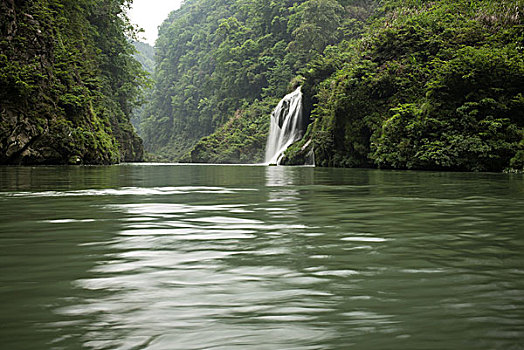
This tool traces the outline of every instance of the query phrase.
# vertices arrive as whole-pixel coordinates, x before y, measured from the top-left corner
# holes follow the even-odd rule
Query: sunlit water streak
[[[2,303],[0,338],[6,349],[439,349],[519,349],[524,338],[524,184],[522,175],[429,173],[307,168],[132,165],[112,167],[0,168],[0,209],[4,214],[0,226],[0,292]]]

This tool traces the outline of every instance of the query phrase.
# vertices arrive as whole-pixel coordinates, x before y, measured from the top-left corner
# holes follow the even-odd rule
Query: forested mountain
[[[151,74],[154,72],[155,62],[155,50],[152,46],[147,43],[142,42],[138,41],[133,41],[132,43],[136,51],[133,56],[142,66],[147,72]]]
[[[312,121],[304,140],[288,151],[285,163],[301,163],[301,157],[313,146],[317,165],[329,166],[464,170],[501,170],[508,167],[522,169],[524,158],[523,126],[524,118],[522,1],[452,0],[434,1],[412,0],[355,1],[317,0],[298,1],[240,0],[230,1],[188,0],[163,23],[157,43],[157,66],[153,99],[143,123],[145,142],[149,150],[170,159],[201,162],[261,162],[271,107],[292,87],[302,83],[305,96],[305,109]]]
[[[36,0],[32,1],[16,0],[0,0],[0,164],[107,164],[122,161],[136,161],[142,159],[143,149],[141,142],[128,120],[145,74],[137,61],[132,58],[133,48],[128,39],[133,30],[124,14],[129,1],[121,0]]]
[[[202,137],[211,133],[226,122],[241,107],[258,99],[282,96],[298,70],[302,68],[328,45],[336,43],[355,26],[356,16],[344,18],[346,5],[364,18],[374,2],[371,1],[348,1],[322,0],[297,1],[287,0],[188,0],[161,25],[156,46],[157,67],[153,100],[149,108],[148,118],[143,124],[144,140],[148,150],[174,158],[181,156]]]
[[[134,108],[130,118],[132,124],[139,136],[141,136],[142,130],[141,131],[142,122],[145,118],[145,109],[149,100],[151,99],[151,75],[153,74],[155,67],[155,49],[147,43],[137,41],[133,41],[132,43],[135,49],[134,58],[141,64],[143,69],[148,73],[148,80],[143,84],[142,89],[141,98]]]
[[[326,166],[483,171],[524,168],[524,59],[523,0],[447,0],[186,0],[180,9],[172,12],[161,26],[155,49],[145,44],[130,41],[134,30],[124,14],[131,0],[0,0],[0,164],[60,164],[71,163],[104,164],[142,159],[142,144],[130,123],[131,116],[149,151],[160,159],[199,162],[243,163],[262,162],[271,110],[283,96],[300,84],[304,93],[304,110],[311,122],[304,138],[287,151],[282,163],[298,164],[313,150],[317,165]],[[153,89],[143,90],[149,78],[133,55],[152,72]],[[138,101],[148,102],[139,108]],[[146,98],[138,98],[145,91]]]
[[[402,0],[384,2],[381,15],[369,23],[365,32],[359,40],[345,41],[326,50],[321,58],[310,62],[304,73],[304,91],[314,99],[315,107],[311,115],[313,122],[305,139],[288,152],[289,162],[299,162],[302,152],[301,145],[311,138],[318,166],[329,166],[482,171],[499,171],[509,167],[522,170],[524,163],[524,60],[523,1],[424,1]]]

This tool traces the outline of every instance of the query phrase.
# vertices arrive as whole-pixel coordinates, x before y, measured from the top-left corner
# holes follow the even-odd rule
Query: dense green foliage
[[[36,1],[12,0],[0,0],[0,163],[45,164],[63,164],[72,163],[101,164],[140,160],[143,152],[142,145],[129,122],[129,118],[145,74],[138,62],[132,58],[133,48],[125,35],[134,32],[123,13],[130,3],[126,0],[40,0]]]
[[[155,48],[150,45],[146,43],[138,41],[133,41],[132,43],[136,51],[133,57],[141,64],[145,71],[151,74],[153,73],[155,65],[154,57],[155,55]]]
[[[172,158],[180,157],[202,137],[208,135],[226,122],[245,104],[268,97],[272,98],[284,96],[289,83],[299,70],[321,53],[327,45],[334,44],[346,35],[352,35],[355,22],[343,22],[346,11],[342,5],[347,3],[349,9],[359,5],[358,15],[364,18],[371,1],[304,0],[300,1],[284,0],[187,0],[181,9],[173,12],[160,28],[156,49],[157,68],[155,74],[155,85],[152,102],[142,126],[144,140],[147,150]]]
[[[287,152],[284,163],[298,165],[313,148],[317,165],[325,166],[484,171],[498,171],[508,168],[522,169],[524,164],[524,61],[523,0],[490,1],[486,0],[431,1],[417,0],[303,0],[238,0],[232,1],[188,0],[163,23],[158,42],[156,81],[152,100],[141,126],[148,149],[169,159],[197,162],[260,162],[263,149],[253,152],[254,145],[262,148],[268,125],[245,104],[253,104],[253,110],[261,110],[258,106],[269,106],[270,99],[281,98],[297,81],[303,84],[305,110],[312,118],[305,137]]]
[[[229,120],[214,133],[201,139],[189,152],[179,159],[180,162],[199,163],[223,163],[227,164],[256,163],[262,163],[264,160],[267,137],[267,131],[269,128],[269,120],[268,116],[278,101],[274,99],[267,98],[261,102],[257,101],[251,104],[238,109],[234,116]]]
[[[305,139],[288,152],[289,163],[300,156],[302,144],[312,138],[317,164],[323,166],[366,167],[376,166],[385,168],[499,171],[510,166],[517,169],[523,169],[524,143],[524,72],[522,12],[523,6],[521,1],[434,1],[386,1],[382,15],[370,23],[360,40],[346,41],[327,49],[321,58],[312,61],[303,73],[305,80],[304,90],[312,97],[316,106],[312,113],[313,122]]]
[[[142,122],[146,117],[146,107],[148,102],[151,98],[152,89],[152,82],[150,78],[154,71],[155,65],[155,48],[145,42],[133,41],[132,43],[135,49],[134,58],[141,64],[143,69],[148,73],[148,80],[143,84],[141,98],[136,104],[130,117],[130,121],[138,134],[140,137],[142,133]],[[147,154],[145,158],[147,161]]]

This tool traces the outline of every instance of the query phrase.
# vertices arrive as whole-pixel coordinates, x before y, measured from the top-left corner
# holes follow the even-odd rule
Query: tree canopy
[[[211,133],[226,122],[242,106],[264,98],[282,96],[286,93],[289,83],[310,60],[321,54],[326,46],[337,42],[344,35],[339,26],[344,22],[345,9],[337,0],[304,0],[300,1],[282,0],[192,0],[185,2],[181,9],[173,12],[161,26],[156,47],[157,68],[154,75],[155,85],[152,100],[142,125],[143,135],[147,149],[173,158],[180,156],[196,143],[200,138]],[[364,1],[368,8],[373,1]]]
[[[157,43],[155,82],[152,98],[141,124],[146,146],[151,151],[171,160],[234,162],[241,161],[260,162],[268,127],[271,101],[283,97],[295,84],[303,84],[305,111],[310,115],[311,123],[305,138],[290,149],[283,160],[289,164],[300,163],[303,155],[314,149],[317,165],[325,166],[484,171],[499,171],[507,168],[522,169],[524,165],[523,116],[523,2],[513,0],[492,1],[484,0],[434,1],[412,0],[308,0],[298,1],[276,0],[188,0],[163,23]]]
[[[139,64],[132,56],[134,50],[128,39],[135,32],[124,14],[131,1],[123,0],[81,0],[75,1],[55,0],[22,1],[2,0],[0,6],[1,39],[0,44],[0,100],[1,104],[0,145],[0,163],[113,163],[126,160],[141,160],[143,151],[142,144],[128,121],[145,76]]]

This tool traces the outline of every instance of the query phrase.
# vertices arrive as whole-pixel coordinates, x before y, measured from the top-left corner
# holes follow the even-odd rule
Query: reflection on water
[[[339,349],[499,349],[519,348],[524,337],[523,219],[524,197],[522,175],[391,172],[368,170],[269,167],[130,165],[113,167],[0,168],[0,209],[5,215],[0,224],[0,293],[4,311],[0,316],[0,338],[7,349]]]

